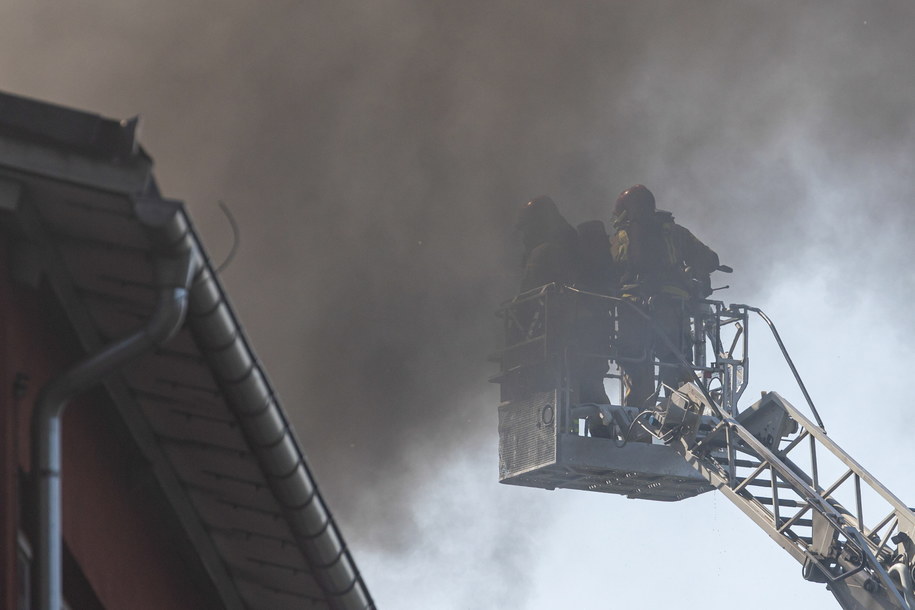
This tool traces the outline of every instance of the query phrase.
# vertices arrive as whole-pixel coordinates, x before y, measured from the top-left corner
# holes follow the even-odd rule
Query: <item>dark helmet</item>
[[[523,230],[535,226],[543,226],[550,225],[559,214],[558,209],[554,201],[549,196],[541,196],[533,199],[525,204],[519,211],[515,224],[516,228]]]
[[[568,224],[559,211],[555,202],[549,196],[540,196],[526,203],[519,211],[515,225],[516,229],[522,232],[522,240],[526,248],[530,249],[544,242]],[[569,226],[569,230],[575,231]]]
[[[654,213],[656,209],[654,196],[648,188],[641,184],[637,184],[623,191],[617,199],[614,209],[614,216],[619,217],[623,212],[627,212],[630,218],[643,218]]]

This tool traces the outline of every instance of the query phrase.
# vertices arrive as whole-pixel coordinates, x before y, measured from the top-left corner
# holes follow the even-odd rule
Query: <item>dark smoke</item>
[[[608,217],[610,201],[625,187],[640,181],[654,190],[661,208],[670,210],[735,268],[729,300],[759,302],[801,263],[834,269],[837,297],[854,299],[855,290],[890,292],[885,313],[900,313],[915,295],[907,266],[912,257],[915,70],[914,7],[903,0],[805,2],[742,0],[621,2],[463,1],[141,3],[95,1],[64,7],[13,1],[0,10],[0,87],[118,117],[139,113],[164,193],[186,199],[216,261],[230,248],[230,232],[215,203],[226,201],[242,227],[241,251],[223,276],[230,295],[283,399],[338,518],[364,544],[400,553],[416,546],[415,498],[440,484],[441,470],[469,451],[489,453],[493,467],[479,476],[495,478],[495,392],[485,381],[495,368],[484,359],[499,344],[492,311],[518,284],[520,248],[509,228],[516,208],[535,194],[553,195],[571,222]],[[511,573],[530,546],[521,539],[490,550]]]

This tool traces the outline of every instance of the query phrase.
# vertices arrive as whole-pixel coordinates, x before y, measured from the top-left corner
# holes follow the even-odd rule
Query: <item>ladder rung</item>
[[[736,459],[734,461],[735,466],[739,467],[748,468],[756,468],[760,466],[761,462],[756,462],[748,460]],[[714,457],[713,459],[722,465],[726,465],[729,463],[727,459],[719,457]]]
[[[789,499],[785,499],[779,498],[778,505],[781,507],[799,507],[806,506],[806,503],[797,502],[797,501]],[[773,500],[771,497],[759,496],[753,496],[756,500],[763,504],[769,505],[773,505]]]
[[[796,526],[805,527],[812,527],[812,519],[797,519],[792,525],[792,527]],[[784,522],[787,522],[787,519],[783,519]]]
[[[753,486],[771,488],[771,481],[763,480],[757,478],[745,484],[748,486]],[[793,488],[788,484],[782,481],[778,481],[776,485],[777,488],[788,489]],[[742,483],[746,479],[738,478],[737,480],[738,484]]]
[[[803,536],[799,536],[794,532],[789,530],[782,533],[791,540],[806,542],[807,545],[811,545],[813,541],[811,537]]]

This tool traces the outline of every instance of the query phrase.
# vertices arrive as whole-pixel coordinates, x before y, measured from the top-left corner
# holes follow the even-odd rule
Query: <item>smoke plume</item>
[[[425,533],[416,504],[444,483],[443,470],[477,452],[490,454],[493,467],[479,475],[495,480],[495,390],[485,382],[496,369],[485,358],[499,343],[493,309],[518,286],[520,247],[510,225],[517,207],[535,195],[550,194],[572,223],[607,218],[615,195],[635,182],[649,185],[659,202],[735,268],[729,300],[764,303],[780,279],[804,269],[829,274],[835,297],[853,300],[855,292],[887,292],[883,314],[900,314],[915,295],[911,276],[915,140],[914,8],[909,2],[711,0],[704,2],[467,1],[269,2],[88,1],[64,6],[15,0],[0,8],[0,88],[118,117],[142,115],[142,141],[155,159],[162,192],[186,200],[212,257],[217,261],[231,248],[231,233],[216,204],[224,200],[241,226],[240,254],[222,276],[229,294],[290,415],[338,520],[366,548],[397,555],[414,551]],[[505,523],[489,552],[513,579],[533,548],[520,521]],[[483,501],[477,516],[481,523],[492,523]]]

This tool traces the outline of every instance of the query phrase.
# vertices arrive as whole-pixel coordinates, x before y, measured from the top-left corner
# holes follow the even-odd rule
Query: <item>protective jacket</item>
[[[577,225],[580,264],[576,286],[588,291],[606,295],[613,295],[618,293],[619,285],[619,275],[618,268],[613,259],[610,240],[603,222],[598,220],[591,220]]]
[[[671,212],[657,211],[645,221],[635,222],[624,212],[614,220],[615,233],[611,239],[611,250],[613,258],[621,273],[621,286],[623,295],[647,299],[655,295],[664,294],[684,299],[693,296],[707,296],[696,294],[698,285],[695,279],[707,278],[719,265],[718,255],[698,239],[687,229],[675,223]]]
[[[525,251],[523,257],[524,269],[520,288],[522,292],[551,283],[572,284],[577,278],[579,257],[578,252],[577,234],[574,228],[563,218],[557,214],[555,218],[549,218],[544,227],[537,230],[525,229]]]

